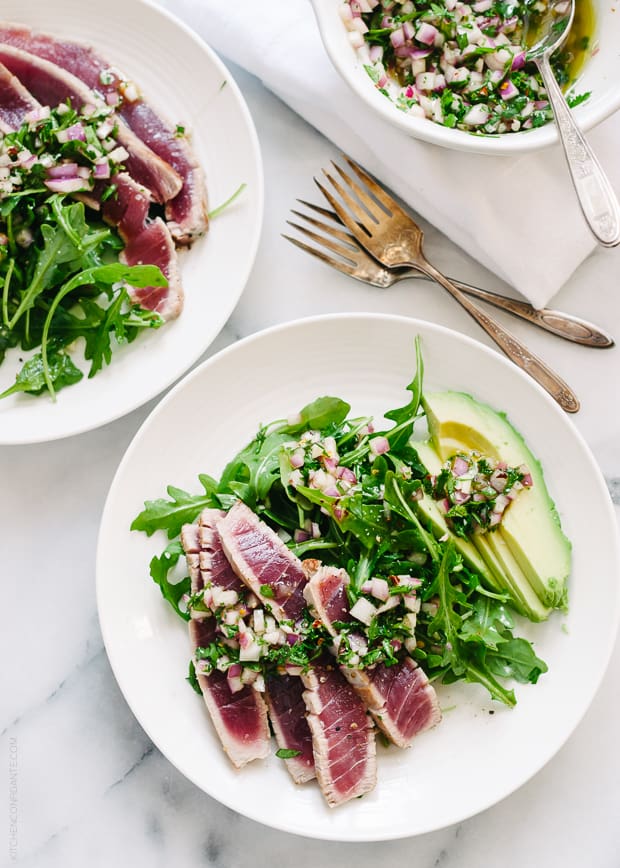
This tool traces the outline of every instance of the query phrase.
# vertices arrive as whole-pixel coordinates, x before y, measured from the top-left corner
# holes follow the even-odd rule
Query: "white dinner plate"
[[[210,209],[222,204],[243,182],[248,186],[233,205],[212,221],[208,234],[179,256],[186,303],[180,317],[159,330],[145,333],[129,346],[116,348],[111,365],[98,374],[60,392],[55,403],[46,396],[12,396],[0,402],[0,445],[47,441],[90,430],[122,416],[154,397],[181,376],[203,353],[224,325],[242,292],[254,261],[260,233],[263,207],[263,179],[259,144],[247,106],[229,71],[202,40],[170,14],[142,0],[106,0],[105,4],[76,0],[5,0],[0,11],[0,19],[26,25],[52,35],[90,45],[137,83],[147,101],[172,124],[181,123],[191,134],[194,148],[206,174]],[[12,385],[24,354],[14,349],[0,367],[0,392]],[[79,345],[73,359],[86,372]]]
[[[568,418],[539,386],[494,351],[446,328],[407,318],[366,314],[347,314],[308,319],[269,329],[225,349],[192,372],[165,397],[136,434],[116,474],[105,506],[98,543],[97,588],[100,620],[109,659],[124,695],[148,735],[175,766],[205,792],[248,817],[289,832],[326,839],[364,841],[410,836],[453,824],[488,807],[513,792],[541,768],[564,743],[589,706],[608,663],[618,623],[620,559],[616,525],[610,499],[595,460]],[[518,705],[513,711],[493,702],[477,684],[437,688],[445,716],[440,726],[420,736],[409,750],[379,748],[378,783],[372,794],[330,811],[314,783],[295,788],[282,762],[273,755],[238,772],[232,769],[212,731],[203,703],[185,681],[190,653],[186,627],[163,599],[148,575],[149,559],[167,544],[163,534],[148,538],[128,528],[145,500],[162,497],[169,483],[198,493],[198,472],[218,476],[228,459],[252,438],[260,424],[288,416],[319,395],[332,394],[351,402],[353,413],[381,415],[384,409],[405,404],[415,364],[414,337],[421,335],[427,387],[463,390],[507,412],[541,461],[566,532],[573,543],[574,567],[570,582],[570,613],[556,613],[544,624],[519,623],[519,633],[530,638],[550,669],[536,685],[516,685]]]

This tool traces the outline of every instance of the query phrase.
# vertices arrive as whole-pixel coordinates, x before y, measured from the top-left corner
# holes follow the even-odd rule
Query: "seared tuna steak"
[[[316,775],[327,802],[332,807],[370,792],[376,784],[376,749],[373,722],[367,714],[363,703],[338,670],[328,659],[301,676],[306,689],[303,695],[308,711],[308,722],[312,736]]]
[[[25,115],[32,110],[41,107],[39,103],[22,84],[17,77],[10,72],[6,67],[0,64],[0,133],[6,134],[19,128],[23,122]]]
[[[283,674],[267,678],[266,693],[269,715],[276,739],[279,748],[299,752],[296,756],[285,758],[286,766],[295,783],[302,784],[316,777],[315,773],[312,737],[306,717],[306,708],[303,696],[304,687],[300,678],[295,675]]]
[[[95,105],[97,99],[93,91],[78,78],[55,64],[15,47],[0,42],[0,62],[21,81],[34,97],[42,103],[54,107],[70,98],[73,107],[79,110],[86,105]],[[125,163],[128,173],[139,183],[147,187],[156,202],[164,203],[176,196],[181,189],[182,179],[172,167],[158,156],[123,122],[110,115],[111,120],[117,124],[116,139],[127,151],[129,155]]]
[[[225,553],[236,573],[272,613],[277,621],[299,619],[305,607],[303,590],[306,580],[301,563],[290,551],[274,531],[243,503],[238,501],[217,525]]]
[[[215,669],[208,675],[201,674],[197,668],[197,678],[214,727],[225,751],[234,766],[239,768],[256,759],[264,758],[269,754],[270,744],[270,736],[265,702],[260,694],[249,686],[244,686],[242,690],[232,693],[229,687],[226,674]],[[193,650],[209,645],[215,637],[215,619],[211,617],[204,620],[193,620],[189,622],[190,637]]]
[[[381,729],[398,747],[408,747],[418,733],[430,728],[440,721],[441,715],[436,694],[426,675],[412,658],[407,657],[389,667],[383,663],[361,670],[340,666],[342,673],[357,692]],[[313,610],[333,636],[337,634],[333,621],[351,621],[346,588],[349,578],[345,571],[330,567],[321,567],[312,576],[306,588],[305,596]]]
[[[24,27],[0,26],[0,42],[14,46],[56,64],[78,78],[112,105],[120,102],[118,114],[127,125],[151,150],[172,167],[182,180],[182,189],[166,204],[166,216],[172,236],[177,244],[187,244],[206,231],[208,226],[206,189],[202,170],[186,137],[177,135],[173,126],[163,121],[137,91],[129,99],[126,79],[91,48],[68,41],[58,41],[45,34],[34,33]]]

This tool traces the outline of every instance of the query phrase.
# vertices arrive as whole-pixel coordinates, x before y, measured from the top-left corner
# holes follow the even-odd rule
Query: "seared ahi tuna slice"
[[[442,719],[436,693],[422,669],[408,656],[401,661],[390,666],[380,663],[369,669],[357,670],[342,666],[341,671],[366,705],[378,725],[394,744],[407,748],[417,734],[437,724]],[[310,606],[333,636],[337,634],[333,621],[351,621],[346,590],[349,578],[346,572],[332,567],[321,567],[311,577],[304,593]]]
[[[301,563],[290,551],[273,530],[261,520],[243,503],[238,501],[217,525],[225,553],[235,572],[273,614],[278,621],[289,619],[295,621],[300,617],[305,607],[303,590],[306,580]]]
[[[239,593],[246,588],[233,570],[225,555],[219,533],[217,529],[217,523],[226,513],[216,509],[204,509],[200,516],[197,530],[200,547],[200,567],[203,572],[214,585],[225,590],[233,590]]]
[[[77,110],[86,105],[96,105],[97,98],[91,89],[78,78],[57,65],[14,46],[0,43],[0,60],[42,104],[54,107],[69,98]],[[116,139],[127,151],[129,155],[125,162],[127,170],[134,179],[149,189],[155,201],[163,203],[175,197],[181,190],[182,180],[176,171],[148,147],[125,123],[118,120],[117,116],[111,115],[110,119],[117,125]]]
[[[166,225],[160,218],[149,220],[148,213],[151,198],[148,190],[133,179],[129,174],[122,172],[112,177],[111,181],[115,186],[115,193],[102,203],[101,196],[108,182],[97,182],[93,191],[81,197],[91,207],[100,208],[104,219],[107,223],[116,226],[125,244],[125,248],[118,258],[127,265],[150,264],[158,266],[169,282],[167,287],[130,288],[131,299],[146,308],[157,312],[166,320],[174,319],[180,312],[183,305],[183,292],[179,272],[177,253]]]
[[[441,716],[437,695],[424,672],[411,657],[405,657],[402,661],[391,666],[387,666],[381,663],[368,670],[352,670],[342,666],[342,672],[369,709],[378,725],[397,746],[404,748],[410,746],[415,736],[440,722]]]
[[[146,223],[143,229],[135,235],[125,238],[125,247],[119,257],[120,261],[130,266],[137,265],[150,264],[158,266],[168,281],[167,287],[149,287],[141,288],[131,287],[130,292],[132,300],[149,310],[157,312],[165,320],[173,319],[180,313],[183,303],[183,292],[178,267],[178,262],[174,245],[167,226],[161,218]]]
[[[0,64],[0,133],[8,133],[19,128],[23,122],[26,114],[35,109],[40,108],[40,104],[23,85],[16,76],[11,73],[6,67]]]
[[[171,165],[182,179],[183,185],[178,195],[166,203],[165,212],[170,231],[177,244],[187,245],[207,231],[208,226],[206,185],[203,172],[186,138],[175,136],[174,132],[164,123],[148,104],[139,99],[133,102],[126,102],[118,113],[138,137],[143,141],[157,154]]]
[[[239,768],[256,759],[265,758],[270,752],[270,736],[266,704],[260,693],[247,686],[238,692],[232,693],[225,673],[215,670],[207,676],[197,672],[197,676],[207,709],[224,750],[235,767]],[[207,646],[215,637],[215,618],[208,618],[204,620],[193,620],[189,622],[190,637],[193,650],[199,647]]]
[[[187,138],[175,134],[174,128],[161,119],[136,91],[122,101],[118,113],[135,134],[155,153],[174,168],[183,181],[182,191],[166,205],[166,216],[172,236],[177,244],[187,244],[206,231],[208,226],[206,189],[202,172]],[[39,34],[22,27],[0,26],[0,41],[22,49],[54,63],[81,79],[90,89],[102,95],[112,105],[116,104],[120,91],[127,95],[126,83],[117,71],[110,68],[108,61],[98,55],[89,47],[70,42],[56,40],[45,34]]]
[[[370,792],[376,784],[376,750],[374,728],[361,700],[335,667],[328,662],[322,662],[301,677],[306,689],[303,695],[308,712],[307,720],[312,736],[316,775],[327,802],[332,807]]]
[[[303,697],[304,685],[298,676],[284,674],[268,678],[266,686],[266,697],[270,719],[279,748],[300,752],[295,756],[284,759],[286,766],[295,783],[302,784],[316,777],[314,767],[314,759],[311,733],[306,717],[306,707]]]

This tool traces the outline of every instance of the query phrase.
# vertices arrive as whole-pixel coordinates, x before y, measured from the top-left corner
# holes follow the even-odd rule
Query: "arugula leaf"
[[[169,540],[180,534],[181,529],[184,524],[193,522],[204,508],[211,507],[219,507],[218,501],[214,497],[217,486],[216,480],[205,474],[200,474],[198,478],[204,489],[205,494],[193,495],[175,486],[168,486],[167,491],[170,500],[160,499],[145,502],[145,508],[133,521],[130,529],[144,532],[150,537],[156,530],[167,530]]]
[[[217,490],[219,494],[233,493],[250,507],[255,508],[258,502],[266,497],[274,483],[280,477],[280,456],[282,445],[290,440],[290,435],[278,431],[268,434],[262,429],[254,440],[237,455],[225,468]]]
[[[339,425],[345,420],[351,408],[348,403],[337,397],[324,396],[318,398],[303,408],[299,414],[299,420],[286,426],[286,431],[290,434],[295,434],[309,428],[319,430],[326,428],[329,424]]]
[[[111,338],[113,334],[118,344],[132,342],[140,331],[145,328],[159,328],[163,323],[163,319],[156,313],[143,309],[136,305],[132,305],[129,310],[124,310],[130,303],[128,292],[125,288],[121,289],[105,311],[101,320],[93,334],[88,337],[84,356],[93,361],[88,375],[91,379],[104,365],[111,363],[112,353]]]
[[[548,671],[548,666],[544,661],[537,657],[530,642],[522,638],[515,638],[511,638],[501,644],[497,651],[489,651],[486,655],[486,662],[489,670],[495,674],[504,678],[513,678],[522,683],[536,683],[540,675]]]
[[[465,641],[478,642],[495,651],[499,645],[508,641],[507,631],[513,628],[513,618],[504,604],[486,596],[480,596],[473,604],[471,617],[464,621],[459,633],[460,637]]]
[[[37,396],[48,389],[42,353],[38,353],[26,362],[18,373],[14,385],[0,394],[0,399],[19,392],[29,393]],[[67,386],[75,384],[83,378],[83,374],[75,365],[68,354],[58,351],[53,351],[48,355],[47,364],[47,372],[56,392]]]
[[[302,753],[301,750],[281,748],[276,751],[276,757],[282,759],[286,759],[293,758],[298,756]]]
[[[424,368],[419,337],[416,337],[415,345],[416,355],[416,373],[414,379],[406,388],[413,394],[409,403],[399,408],[387,411],[384,415],[388,419],[396,423],[395,427],[383,433],[389,439],[391,450],[397,452],[406,446],[413,432],[415,419],[419,410],[422,393]]]
[[[169,582],[168,573],[177,563],[184,552],[180,541],[175,541],[167,546],[159,557],[153,557],[150,563],[150,574],[154,582],[159,585],[162,595],[174,609],[180,617],[187,621],[191,618],[189,612],[180,609],[179,603],[183,596],[189,593],[191,584],[189,576],[176,583]]]

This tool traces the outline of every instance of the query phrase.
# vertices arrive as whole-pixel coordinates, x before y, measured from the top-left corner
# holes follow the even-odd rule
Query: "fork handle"
[[[425,260],[415,263],[419,268],[445,288],[478,323],[491,338],[513,362],[527,373],[553,397],[566,412],[575,413],[579,410],[580,404],[576,396],[567,384],[549,367],[514,336],[478,307],[446,277]]]
[[[537,309],[530,304],[489,291],[449,278],[456,287],[468,295],[486,302],[496,307],[521,318],[555,335],[576,343],[596,348],[608,348],[614,346],[614,341],[610,336],[593,324],[581,319],[562,312],[547,308]]]

